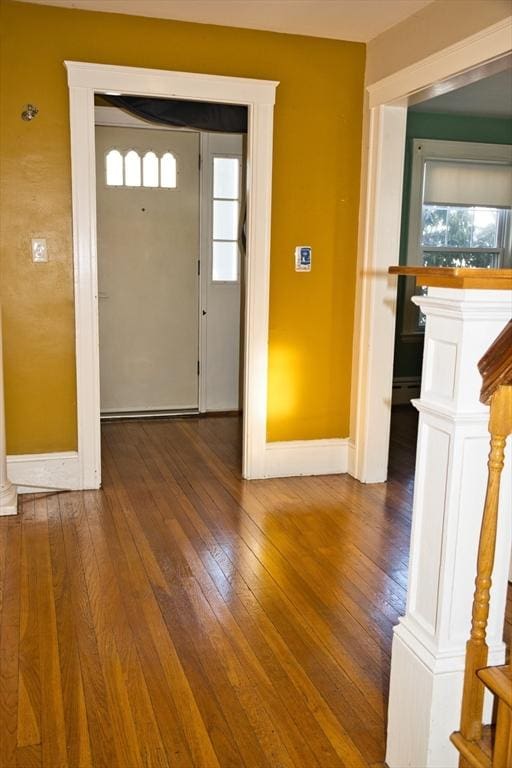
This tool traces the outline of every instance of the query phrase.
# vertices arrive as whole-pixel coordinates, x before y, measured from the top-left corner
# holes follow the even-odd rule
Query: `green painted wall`
[[[418,138],[502,144],[512,144],[512,118],[495,118],[414,112],[409,111],[407,120],[404,174],[400,253],[400,264],[406,263],[409,214],[413,140]],[[402,317],[404,302],[405,279],[399,277],[396,327],[395,338],[394,377],[412,377],[421,375],[423,347],[423,338],[417,339],[410,337],[404,341],[401,337]]]

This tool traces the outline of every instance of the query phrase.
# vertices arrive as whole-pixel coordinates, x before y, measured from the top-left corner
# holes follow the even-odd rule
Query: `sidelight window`
[[[212,250],[212,281],[217,282],[237,282],[239,278],[239,255],[238,236],[240,212],[240,159],[236,157],[214,156],[213,161],[213,227]]]

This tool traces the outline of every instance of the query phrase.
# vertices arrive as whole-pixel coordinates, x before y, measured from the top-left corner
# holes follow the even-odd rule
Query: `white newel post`
[[[489,451],[488,408],[479,402],[481,380],[477,367],[478,361],[508,321],[512,313],[511,291],[443,288],[428,288],[428,295],[413,299],[427,316],[421,398],[413,403],[419,412],[419,421],[407,606],[406,613],[394,631],[392,652],[386,763],[391,768],[456,768],[459,755],[449,740],[449,735],[459,727],[465,648],[469,633],[477,548],[487,480],[487,456]],[[511,447],[509,439],[500,495],[500,514],[488,631],[489,664],[504,663],[503,624],[511,547]]]
[[[0,308],[0,516],[17,514],[17,494],[16,487],[9,480],[7,474],[6,449],[5,419],[4,396],[3,367],[2,328],[1,307]]]

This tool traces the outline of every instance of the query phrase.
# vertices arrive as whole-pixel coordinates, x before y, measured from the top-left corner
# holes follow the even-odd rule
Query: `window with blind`
[[[510,265],[511,251],[512,157],[512,146],[428,140],[415,140],[413,146],[409,230],[407,264],[437,267],[442,266],[454,266],[488,268],[498,268]],[[403,329],[405,334],[422,333],[424,325],[424,317],[410,300],[414,290],[412,280],[407,289]]]

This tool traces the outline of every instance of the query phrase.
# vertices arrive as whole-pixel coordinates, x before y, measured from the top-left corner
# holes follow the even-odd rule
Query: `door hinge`
[[[201,273],[201,264],[200,260],[198,260],[197,265],[197,274],[200,275]]]
[[[202,164],[202,157],[200,153],[199,152],[198,159],[198,169],[201,170]]]
[[[198,359],[197,364],[197,374],[199,377],[200,373],[200,362]]]

